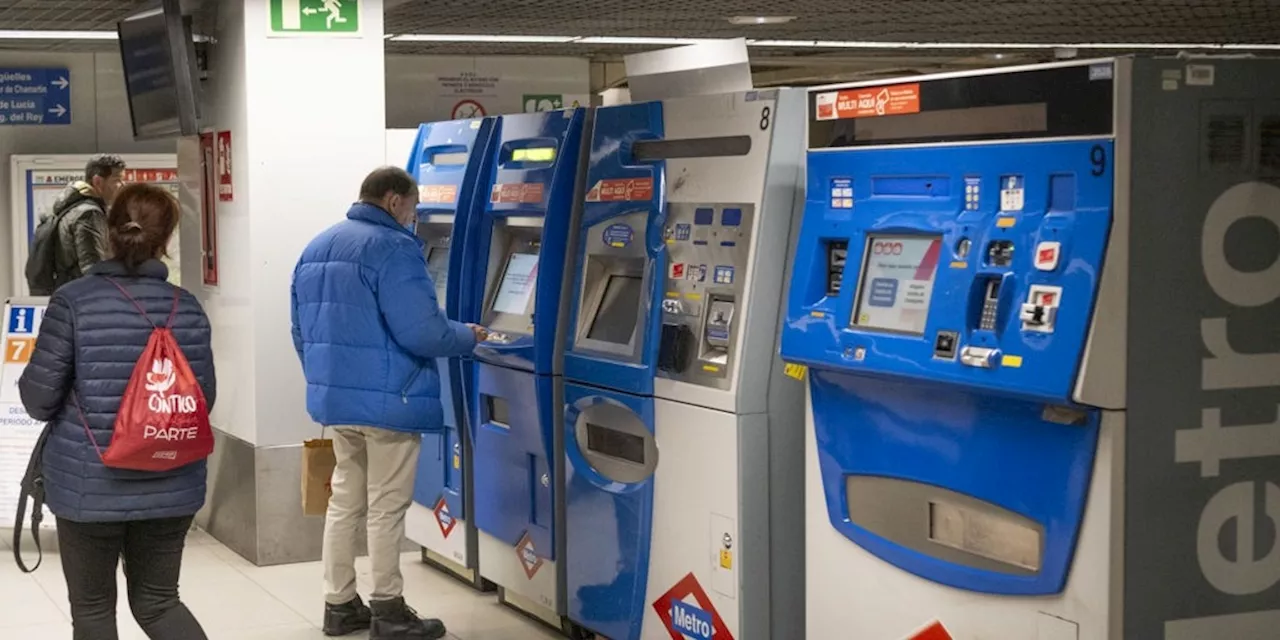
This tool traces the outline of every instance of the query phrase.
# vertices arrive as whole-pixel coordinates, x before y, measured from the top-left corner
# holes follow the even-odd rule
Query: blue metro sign
[[[0,125],[62,125],[71,123],[71,88],[69,69],[64,68],[0,68]]]

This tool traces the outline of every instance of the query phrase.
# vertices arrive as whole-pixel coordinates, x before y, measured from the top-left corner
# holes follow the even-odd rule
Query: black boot
[[[371,602],[373,616],[370,636],[370,640],[436,640],[445,636],[446,630],[444,624],[439,619],[420,619],[417,613],[405,603],[401,596],[395,599]]]
[[[371,610],[358,597],[346,603],[339,605],[326,604],[323,626],[323,633],[327,636],[342,636],[365,630],[370,628],[372,615]]]

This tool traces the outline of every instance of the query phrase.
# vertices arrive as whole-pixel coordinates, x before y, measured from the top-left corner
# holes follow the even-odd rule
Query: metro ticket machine
[[[488,166],[486,153],[494,122],[489,118],[421,124],[407,168],[420,184],[417,233],[426,243],[426,260],[440,306],[451,319],[460,320],[473,315],[462,307],[463,299],[460,285],[464,264],[462,251],[452,249],[460,245],[484,169]],[[463,381],[471,365],[466,358],[443,358],[438,362],[445,419],[445,433],[424,435],[414,489],[413,502],[406,517],[406,537],[422,546],[424,560],[479,588],[486,587],[478,571],[478,538],[474,522],[470,519],[472,495],[471,486],[472,452],[468,438],[461,437],[466,424]]]
[[[497,585],[503,602],[560,628],[563,611],[562,582],[557,545],[559,531],[563,445],[558,436],[563,404],[561,375],[568,297],[562,294],[580,209],[584,133],[591,111],[579,108],[496,117],[481,193],[466,230],[463,303],[481,311],[477,318],[491,333],[475,350],[474,382],[470,390],[471,414],[477,418],[472,435],[475,448],[475,522],[479,530],[480,574]]]
[[[776,340],[793,224],[799,219],[803,93],[773,89],[599,108],[593,133],[565,363],[566,563],[568,614],[577,631],[590,631],[613,640],[802,638],[803,634],[800,505],[802,383],[784,375]]]
[[[783,358],[809,366],[806,492],[807,622],[810,638],[1004,640],[1264,640],[1280,630],[1280,421],[1280,123],[1280,62],[1259,60],[1129,58],[971,72],[810,90],[807,199],[782,339]]]

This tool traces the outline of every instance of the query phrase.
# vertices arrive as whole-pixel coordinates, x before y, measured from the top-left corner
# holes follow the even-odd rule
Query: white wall
[[[0,205],[7,208],[11,202],[9,160],[12,154],[58,154],[103,152],[122,153],[174,153],[176,145],[171,141],[137,143],[133,141],[119,55],[115,53],[53,53],[10,51],[0,51],[0,67],[67,67],[70,73],[71,89],[71,124],[32,126],[0,125]],[[12,277],[10,261],[7,254],[0,262],[0,299],[10,296]],[[7,253],[12,241],[8,216],[2,216],[4,223],[0,225],[0,245]]]
[[[462,100],[471,99],[481,104],[489,116],[525,112],[522,98],[526,95],[548,94],[561,95],[567,99],[578,98],[585,107],[589,105],[590,83],[590,64],[585,58],[553,57],[481,57],[388,55],[386,59],[386,124],[391,128],[414,127],[423,122],[453,119],[452,109]],[[459,87],[457,80],[467,74],[479,80],[465,88]]]
[[[219,286],[203,287],[198,238],[201,232],[199,214],[184,216],[183,238],[197,239],[192,251],[184,244],[183,281],[200,298],[211,321],[218,378],[218,400],[211,415],[213,425],[247,442],[255,442],[256,371],[253,351],[256,328],[253,319],[254,290],[249,185],[248,110],[245,80],[245,43],[243,2],[226,2],[219,11],[218,47],[211,49],[210,72],[202,91],[204,124],[209,128],[232,131],[232,177],[234,200],[216,202]],[[199,184],[201,168],[199,155],[195,152],[179,154],[179,170],[184,182]],[[193,197],[190,201],[197,207],[200,201]]]
[[[305,382],[290,336],[290,293],[293,269],[305,245],[319,232],[343,219],[367,173],[385,162],[386,109],[383,90],[385,80],[381,1],[361,1],[362,36],[353,38],[266,38],[267,3],[246,2],[247,57],[255,61],[247,66],[248,102],[248,157],[239,163],[253,173],[248,181],[253,274],[253,321],[255,329],[257,435],[253,442],[259,446],[296,445],[320,433],[305,411]]]

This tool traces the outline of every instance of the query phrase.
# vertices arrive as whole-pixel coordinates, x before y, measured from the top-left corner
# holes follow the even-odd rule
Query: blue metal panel
[[[1000,393],[1056,402],[1069,402],[1087,334],[1111,220],[1112,180],[1109,166],[1094,176],[1090,149],[1101,145],[1110,158],[1111,144],[1088,141],[965,147],[893,149],[878,151],[809,153],[807,199],[782,340],[782,350],[789,361],[870,374],[943,382]],[[924,337],[871,331],[849,326],[868,233],[941,235],[943,248]],[[961,331],[962,344],[999,349],[1001,354],[1022,358],[1021,365],[980,369],[933,357],[933,337],[938,330]],[[1033,283],[1064,288],[1055,333],[1022,332],[1016,310]],[[948,176],[955,189],[940,195],[878,195],[872,190],[872,176]],[[995,332],[974,331],[976,282],[987,276],[1003,278],[1000,325]],[[826,296],[826,245],[829,240],[848,240],[847,271],[838,297]],[[998,214],[999,178],[1009,175],[1025,176],[1025,209],[1019,213]],[[1048,210],[1052,176],[1077,175],[1075,210]],[[1053,272],[1037,271],[1031,263],[1035,247],[1042,241],[1061,242],[1060,266]],[[1013,264],[1004,268],[984,265],[983,250],[992,239],[1014,242]],[[851,178],[856,199],[852,209],[831,208],[830,185],[833,178]],[[983,200],[978,211],[964,211],[965,194],[960,188],[966,175],[981,177]],[[971,239],[972,251],[966,259],[954,253],[962,238]],[[1011,218],[1012,226],[1001,226],[1000,218]]]
[[[567,468],[565,495],[568,536],[565,562],[569,618],[603,636],[617,640],[639,640],[646,611],[646,589],[649,571],[653,521],[654,477],[635,484],[618,483],[597,473],[583,455],[575,433],[578,416],[585,408],[604,402],[629,409],[652,433],[655,427],[653,398],[567,383],[565,387],[566,416],[565,433]],[[616,524],[617,537],[593,535],[589,532],[610,529],[610,521]]]
[[[1009,595],[1038,595],[1059,593],[1065,586],[1087,496],[1098,436],[1099,412],[1089,410],[1086,425],[1056,424],[1042,420],[1043,403],[1008,399],[946,387],[862,377],[828,370],[813,370],[810,385],[820,465],[829,519],[836,530],[881,558],[916,575],[962,589]],[[957,565],[896,544],[855,524],[847,506],[846,477],[855,475],[887,477],[941,487],[980,499],[1031,519],[1045,528],[1040,571],[1032,576],[1019,576]]]
[[[575,260],[574,300],[570,314],[565,359],[565,378],[642,395],[652,395],[656,369],[657,348],[661,327],[661,287],[666,270],[666,253],[662,233],[666,218],[664,172],[664,162],[638,162],[633,159],[631,149],[635,141],[661,139],[664,133],[661,102],[649,102],[600,108],[596,112],[586,184],[589,189],[603,181],[640,178],[653,180],[652,198],[644,201],[587,202],[584,206],[580,230],[584,241],[580,242]],[[587,234],[602,230],[609,220],[638,211],[648,212],[645,247],[648,257],[645,274],[650,284],[648,315],[643,325],[636,329],[643,334],[644,346],[638,363],[575,346],[583,283]]]
[[[487,166],[486,159],[494,124],[492,118],[429,123],[420,125],[406,168],[423,187],[444,189],[443,193],[453,192],[454,198],[418,204],[418,213],[420,220],[432,215],[454,215],[453,235],[450,241],[451,248],[463,245],[468,216],[474,208],[473,201],[477,196],[479,179]],[[438,371],[442,372],[441,394],[446,426],[444,433],[424,436],[414,492],[414,502],[433,507],[442,495],[445,499],[450,513],[459,518],[467,518],[463,496],[465,464],[461,457],[455,463],[453,443],[458,442],[460,428],[467,423],[465,412],[466,385],[463,358],[442,358],[437,361]],[[448,318],[470,322],[476,313],[464,308],[460,285],[464,262],[462,251],[451,251],[445,299],[440,303]]]
[[[552,504],[555,498],[555,483],[542,483],[543,473],[550,479],[554,455],[553,433],[544,426],[554,424],[555,413],[561,409],[552,403],[554,376],[544,376],[477,361],[476,368],[477,380],[472,415],[476,417],[475,512],[474,520],[477,527],[514,547],[528,531],[538,556],[554,560]],[[506,403],[508,408],[507,425],[497,423],[491,414],[486,396]]]
[[[922,577],[959,588],[999,594],[1037,595],[1061,592],[1068,575],[1085,504],[1098,438],[1099,412],[1083,408],[1081,424],[1062,425],[1045,419],[1045,405],[1072,405],[1072,392],[1088,333],[1111,221],[1112,177],[1109,166],[1094,159],[1113,155],[1109,140],[809,153],[806,207],[782,337],[783,358],[810,365],[812,409],[828,514],[833,527],[880,558]],[[850,476],[876,476],[910,481],[958,492],[1030,518],[1045,529],[1040,569],[1032,575],[995,572],[954,563],[902,546],[861,527],[847,506],[846,481]],[[941,251],[923,335],[873,331],[852,323],[869,234],[917,235],[941,238]],[[1054,332],[1023,331],[1017,311],[1033,285],[1062,287]],[[967,366],[954,357],[934,357],[938,331],[956,331],[958,349],[968,345],[998,350],[991,368]],[[982,286],[988,278],[1001,281],[1000,308],[993,330],[980,328]],[[847,268],[837,295],[828,290],[828,245],[848,241]],[[1061,244],[1058,267],[1044,271],[1034,267],[1034,254],[1041,241]],[[992,264],[985,255],[988,242],[1012,242],[1013,256],[1008,265]],[[832,185],[852,186],[852,208],[831,197]],[[1017,185],[1022,196],[1002,205],[1001,186]],[[961,248],[965,238],[971,247],[967,256]]]
[[[469,306],[474,305],[478,319],[486,292],[492,233],[495,220],[510,216],[543,217],[542,242],[537,270],[533,335],[517,336],[508,344],[484,343],[476,349],[476,359],[550,375],[555,372],[561,355],[555,352],[562,286],[575,201],[575,192],[586,109],[579,109],[512,115],[497,118],[487,167],[475,200],[475,212],[469,216],[464,255],[466,267],[462,280]],[[504,202],[497,196],[503,185],[535,185],[541,196],[537,202]],[[515,159],[515,151],[532,148],[555,148],[555,156],[551,162],[526,162]]]

